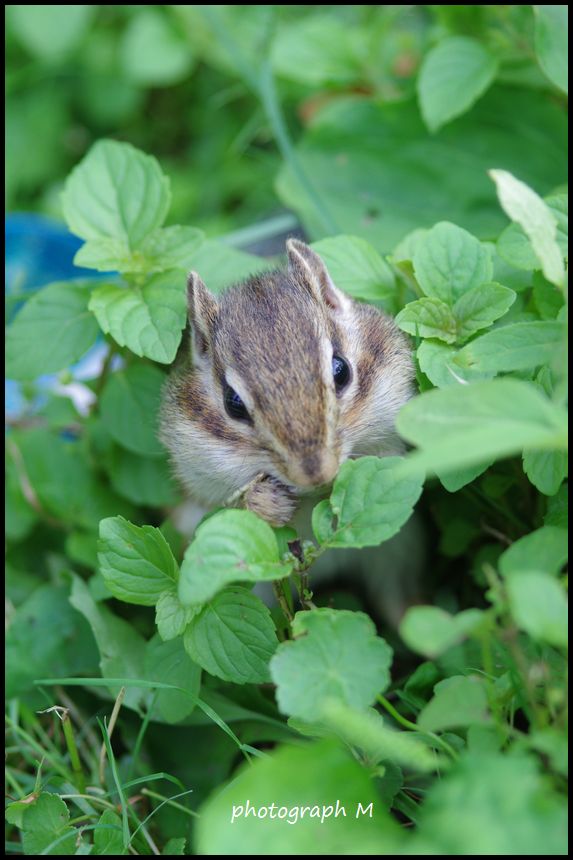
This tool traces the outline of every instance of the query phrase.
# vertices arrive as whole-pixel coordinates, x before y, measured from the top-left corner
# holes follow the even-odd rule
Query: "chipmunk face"
[[[189,317],[192,336],[192,359],[188,366],[173,373],[166,388],[162,416],[161,437],[171,453],[176,470],[194,497],[208,505],[222,504],[256,478],[267,477],[285,487],[294,496],[330,483],[344,459],[369,453],[397,453],[401,447],[394,430],[394,415],[410,394],[412,370],[407,343],[392,321],[370,306],[358,304],[336,288],[319,256],[301,241],[288,240],[288,269],[253,277],[215,299],[194,272],[188,280]]]

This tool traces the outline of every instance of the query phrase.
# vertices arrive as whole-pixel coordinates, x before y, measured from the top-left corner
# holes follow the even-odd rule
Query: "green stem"
[[[77,780],[77,786],[80,793],[84,793],[86,788],[85,779],[74,736],[72,723],[68,713],[65,713],[62,719],[62,725],[65,739],[70,758],[72,769]]]
[[[433,732],[428,732],[424,731],[416,724],[401,715],[387,699],[383,695],[378,695],[377,700],[394,719],[405,728],[431,738],[434,742],[450,755],[453,760],[458,760],[459,756],[455,749],[449,744]]]

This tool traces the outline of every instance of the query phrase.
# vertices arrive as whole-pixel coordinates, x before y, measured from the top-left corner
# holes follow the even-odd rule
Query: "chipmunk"
[[[393,455],[402,453],[404,447],[393,426],[397,412],[413,393],[413,365],[408,342],[391,318],[370,305],[353,300],[335,285],[321,257],[301,240],[289,239],[286,244],[288,268],[251,277],[215,298],[195,271],[188,276],[187,290],[191,351],[172,372],[164,389],[159,436],[170,453],[175,472],[191,497],[206,509],[222,506],[240,506],[251,510],[276,527],[290,522],[301,497],[326,491],[344,460],[365,455]]]

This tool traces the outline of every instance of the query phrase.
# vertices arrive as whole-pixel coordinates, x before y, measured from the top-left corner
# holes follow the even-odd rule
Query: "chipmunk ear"
[[[292,238],[287,240],[286,244],[289,274],[300,282],[306,284],[318,300],[324,303],[332,310],[339,311],[346,309],[350,303],[349,298],[335,286],[325,264],[318,254],[302,241]]]
[[[208,354],[211,343],[214,325],[218,314],[218,305],[216,299],[209,291],[200,277],[196,272],[192,272],[188,275],[187,284],[188,317],[191,326],[194,360],[200,360]]]

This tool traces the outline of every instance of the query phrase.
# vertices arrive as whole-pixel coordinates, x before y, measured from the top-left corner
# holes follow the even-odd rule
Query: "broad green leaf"
[[[203,243],[204,233],[197,228],[176,225],[156,230],[144,242],[141,247],[141,251],[150,265],[150,271],[161,271],[176,268],[187,272],[193,264],[192,259]]]
[[[568,5],[533,5],[535,16],[535,49],[540,66],[549,79],[558,87],[566,93],[568,92]]]
[[[518,627],[534,638],[558,647],[568,647],[568,607],[566,593],[559,582],[545,573],[530,570],[520,571],[515,570],[507,576],[506,586],[511,613]]]
[[[517,294],[512,290],[497,283],[487,283],[473,288],[458,299],[452,309],[457,327],[457,340],[465,340],[480,329],[489,327],[495,320],[504,315],[514,302]]]
[[[94,345],[98,334],[98,326],[88,308],[90,293],[87,282],[57,282],[43,288],[27,301],[7,330],[6,341],[6,377],[18,380],[32,380],[39,376],[60,371],[77,361]]]
[[[211,674],[234,683],[264,683],[270,680],[268,664],[277,647],[278,642],[270,611],[260,599],[244,588],[232,587],[220,592],[202,608],[189,624],[185,632],[184,643],[186,651],[195,662]]]
[[[25,480],[21,471],[16,466],[13,449],[8,448],[5,458],[5,536],[10,541],[18,541],[26,537],[37,522],[38,515],[24,494],[23,484]]]
[[[170,364],[175,357],[187,319],[184,277],[175,271],[152,276],[141,289],[123,287],[113,284],[106,284],[93,291],[89,305],[104,332],[110,334],[120,346],[126,346],[137,355],[165,364]]]
[[[567,854],[567,808],[563,798],[553,789],[535,759],[513,751],[511,755],[492,752],[465,754],[446,777],[437,781],[430,788],[420,812],[416,835],[408,848],[413,855],[426,854],[460,856],[470,853],[478,855],[537,855],[551,856]]]
[[[456,363],[455,359],[459,351],[451,346],[436,341],[424,340],[418,348],[416,354],[420,368],[437,388],[444,388],[463,385],[464,383],[480,381],[494,377],[494,373],[481,372],[472,368],[462,367]]]
[[[546,525],[533,531],[516,541],[507,549],[501,555],[498,563],[500,572],[506,577],[514,572],[531,571],[543,572],[549,574],[557,574],[568,559],[568,542],[566,529],[550,525]]]
[[[493,82],[497,71],[497,60],[481,43],[474,39],[462,36],[452,36],[442,40],[428,52],[422,64],[418,79],[418,94],[422,115],[430,130],[435,131],[454,118],[466,112]]]
[[[560,351],[564,348],[566,333],[566,324],[556,321],[530,321],[510,324],[496,328],[473,340],[458,352],[456,358],[457,364],[484,372],[504,372],[529,369],[551,362],[559,357]]]
[[[465,230],[451,223],[442,222],[435,225],[418,244],[414,257],[414,271],[421,288],[427,296],[439,299],[451,306],[464,294],[486,282],[491,282],[493,267],[489,252],[476,238]]]
[[[98,855],[112,855],[121,856],[124,852],[122,825],[122,821],[118,814],[110,809],[106,809],[102,814],[97,823],[94,833],[94,853]]]
[[[148,606],[154,605],[164,591],[172,589],[178,578],[178,567],[168,544],[159,529],[149,526],[136,526],[121,517],[113,517],[102,520],[99,530],[98,557],[100,569],[108,588],[115,597],[126,602]]]
[[[111,140],[99,140],[67,178],[63,195],[64,215],[71,231],[85,240],[112,239],[123,241],[130,250],[137,249],[147,237],[163,224],[168,211],[171,197],[168,178],[164,176],[156,159],[141,152],[129,144]]]
[[[171,856],[185,855],[186,837],[173,837],[167,841],[162,852],[162,855],[173,855]]]
[[[177,594],[177,590],[174,587],[173,590],[167,590],[162,592],[157,602],[155,619],[158,632],[162,640],[167,641],[171,640],[183,634],[187,625],[199,610],[199,607],[184,607],[180,602]]]
[[[341,235],[321,240],[312,244],[312,248],[321,256],[336,286],[352,297],[372,301],[387,298],[395,288],[395,279],[390,267],[375,249],[365,240],[355,236]]]
[[[521,380],[506,378],[457,387],[428,391],[406,404],[397,417],[397,431],[406,439],[422,449],[407,456],[399,472],[407,475],[417,469],[442,470],[456,469],[515,454],[528,447],[546,449],[565,448],[567,444],[566,413],[541,393],[536,385]]]
[[[563,484],[555,495],[547,500],[547,512],[544,518],[544,525],[552,525],[566,529],[568,528],[568,484]]]
[[[140,456],[117,447],[104,463],[114,490],[122,496],[137,505],[143,505],[154,508],[175,505],[181,496],[173,478],[166,458],[152,458]]]
[[[565,275],[561,251],[557,242],[557,221],[546,203],[527,185],[505,170],[490,170],[489,174],[495,183],[501,206],[512,221],[520,225],[528,238],[539,261],[546,279],[563,289]]]
[[[50,63],[60,61],[74,50],[82,40],[97,7],[90,5],[8,5],[7,9],[7,23],[22,44],[33,56]]]
[[[164,454],[164,450],[157,438],[157,420],[161,397],[161,388],[166,376],[153,365],[137,363],[129,365],[126,369],[118,371],[111,376],[104,387],[100,400],[100,412],[104,425],[114,439],[125,448],[139,454],[151,456]]]
[[[542,493],[549,496],[555,495],[568,473],[568,454],[564,451],[540,451],[528,448],[523,451],[523,468],[532,484]]]
[[[306,855],[353,854],[358,846],[363,854],[395,854],[402,838],[400,830],[387,813],[378,807],[379,799],[367,770],[337,743],[329,739],[300,745],[281,745],[264,758],[260,758],[244,766],[221,791],[211,795],[200,809],[200,816],[194,829],[196,854],[219,855],[233,854],[256,855]],[[363,810],[374,804],[372,816],[359,814],[359,803]],[[247,807],[256,811],[246,816]]]
[[[541,269],[541,264],[526,234],[518,223],[513,222],[505,228],[499,237],[496,246],[500,256],[514,267],[528,271]],[[543,199],[557,223],[556,240],[563,258],[568,258],[568,193],[557,193],[549,195]]]
[[[489,468],[493,461],[491,459],[486,462],[479,463],[475,465],[451,470],[444,470],[440,469],[436,470],[436,474],[444,487],[449,492],[453,493],[470,483]]]
[[[320,719],[324,703],[330,699],[340,700],[350,706],[360,709],[371,705],[378,694],[386,689],[390,681],[389,669],[392,661],[392,648],[382,639],[377,637],[375,625],[368,616],[360,612],[320,608],[312,611],[297,613],[292,624],[293,639],[280,644],[270,663],[271,676],[277,687],[277,700],[281,712],[309,720]]]
[[[286,23],[280,28],[272,43],[272,58],[273,68],[279,76],[315,87],[331,84],[349,84],[361,80],[360,46],[361,31],[331,16],[319,14]]]
[[[151,7],[144,7],[138,14],[131,17],[124,32],[120,48],[121,62],[126,75],[135,82],[144,86],[167,86],[183,80],[190,72],[194,59],[191,45],[172,24],[169,16],[162,10]]]
[[[436,606],[414,606],[407,610],[400,624],[400,634],[405,643],[414,651],[430,658],[437,657],[472,633],[483,623],[484,613],[477,609],[470,609],[460,612],[455,616]]]
[[[41,792],[35,801],[29,804],[22,816],[22,846],[26,854],[75,855],[77,830],[68,825],[70,814],[66,804],[58,795],[46,792]],[[61,837],[65,837],[53,849],[46,851],[48,847]]]
[[[157,691],[156,706],[167,723],[176,723],[188,716],[194,709],[199,692],[201,677],[201,669],[188,655],[180,638],[165,642],[157,635],[146,643],[145,666],[145,676],[148,680],[171,684],[187,691],[188,695],[178,690],[161,689]]]
[[[426,338],[436,338],[447,343],[454,343],[457,338],[456,320],[449,305],[437,298],[424,297],[406,305],[396,317],[396,322],[399,327],[410,334]]]
[[[463,727],[482,722],[488,722],[487,708],[489,703],[483,679],[476,676],[453,676],[438,683],[434,689],[434,695],[418,716],[417,723],[423,731],[441,731],[445,729]]]
[[[547,281],[540,272],[535,272],[532,279],[533,285],[533,300],[536,308],[542,320],[555,320],[561,311],[565,303],[565,298],[562,292],[558,288]]]
[[[194,539],[187,550],[182,564],[179,585],[179,597],[183,605],[205,604],[228,584],[240,582],[252,582],[282,578],[288,576],[292,568],[291,563],[280,561],[277,542],[271,526],[247,510],[224,510],[213,515],[197,528]]]
[[[74,575],[71,595],[69,599],[72,606],[80,612],[89,623],[100,653],[100,670],[103,678],[111,678],[141,679],[145,677],[144,664],[146,643],[143,638],[135,629],[132,624],[113,614],[106,606],[95,602],[86,583],[78,577]],[[139,688],[131,687],[126,690],[124,705],[131,708],[137,708],[141,702],[149,698],[148,691]],[[119,692],[119,686],[114,685],[109,688],[111,695],[115,699]]]
[[[395,457],[378,458],[370,456],[344,462],[335,480],[329,502],[322,502],[314,510],[312,520],[314,533],[319,543],[330,546],[345,547],[375,546],[395,535],[409,518],[421,492],[423,479],[419,476],[411,476],[405,479],[398,477],[398,470],[403,459]]]

